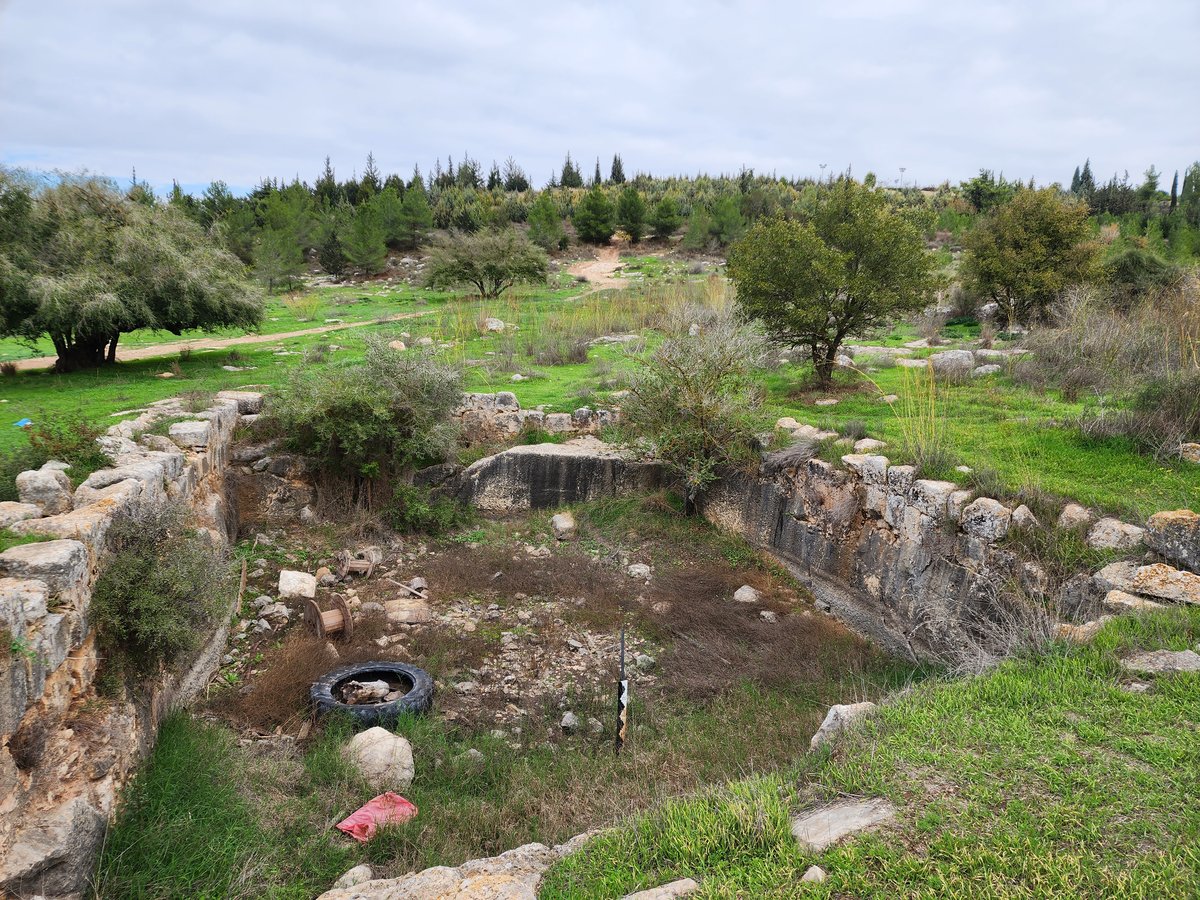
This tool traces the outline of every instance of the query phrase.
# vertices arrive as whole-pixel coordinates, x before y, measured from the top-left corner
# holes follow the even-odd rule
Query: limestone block
[[[6,528],[18,522],[42,516],[42,508],[35,504],[10,501],[2,501],[0,505],[0,528]]]
[[[70,480],[62,470],[44,468],[22,472],[16,476],[16,485],[21,503],[38,507],[44,515],[57,515],[72,509],[71,485]]]
[[[300,598],[311,599],[316,597],[317,581],[314,575],[307,573],[291,570],[281,570],[279,574],[278,591],[282,598]]]
[[[839,704],[831,707],[817,732],[812,737],[810,743],[811,749],[815,750],[833,741],[836,737],[859,721],[874,713],[877,708],[876,704],[872,702],[861,702],[850,704]]]
[[[34,579],[45,582],[53,595],[71,591],[83,581],[88,570],[89,560],[87,546],[75,540],[55,540],[15,546],[0,554],[0,574],[18,578]]]
[[[178,446],[187,449],[208,447],[211,430],[209,422],[205,421],[185,421],[171,424],[169,428],[169,436]]]
[[[264,395],[258,392],[234,390],[224,390],[217,393],[217,398],[236,401],[239,413],[243,415],[254,415],[262,412],[264,400]]]
[[[1158,598],[1200,605],[1200,575],[1191,572],[1178,570],[1163,563],[1156,563],[1138,568],[1131,585],[1132,592]]]
[[[1116,518],[1106,517],[1096,522],[1087,534],[1086,543],[1094,549],[1132,549],[1143,542],[1145,533],[1143,528],[1122,522]]]
[[[344,754],[349,762],[358,770],[376,791],[402,791],[410,785],[415,773],[415,766],[411,746],[406,739],[383,728],[376,726],[355,735],[344,748]]]

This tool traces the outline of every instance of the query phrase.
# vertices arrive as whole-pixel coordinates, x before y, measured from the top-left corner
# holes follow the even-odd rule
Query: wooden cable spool
[[[337,564],[337,576],[344,579],[348,574],[362,575],[367,578],[371,576],[375,567],[375,562],[370,559],[353,558],[348,550],[340,550],[335,557]]]
[[[324,639],[338,634],[347,639],[353,635],[353,620],[348,606],[344,598],[338,596],[333,599],[334,608],[326,611],[321,611],[316,601],[312,599],[306,600],[304,611],[304,620],[307,625],[315,629],[318,639]]]

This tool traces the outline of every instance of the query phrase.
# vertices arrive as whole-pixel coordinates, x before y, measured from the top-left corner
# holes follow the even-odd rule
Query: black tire
[[[392,661],[370,661],[340,667],[331,671],[314,682],[310,690],[310,696],[316,715],[323,716],[334,712],[347,714],[359,728],[393,724],[403,715],[424,713],[432,707],[434,685],[432,677],[425,671],[414,666]],[[389,676],[398,676],[412,685],[411,689],[401,697],[388,703],[358,705],[345,703],[340,700],[339,685],[350,680],[369,680]]]

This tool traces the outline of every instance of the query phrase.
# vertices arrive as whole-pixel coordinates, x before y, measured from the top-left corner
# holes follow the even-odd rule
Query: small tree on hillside
[[[402,212],[398,238],[399,247],[414,249],[425,241],[427,232],[433,227],[433,216],[425,190],[418,179],[414,179],[414,184],[405,192],[401,205]]]
[[[812,356],[815,372],[823,384],[830,381],[838,351],[846,338],[925,306],[935,285],[934,260],[925,250],[921,229],[891,207],[883,192],[873,191],[847,178],[827,187],[810,223],[776,218],[760,221],[729,251],[728,272],[736,286],[740,304],[747,314],[762,322],[768,332],[785,343],[806,348]]]
[[[427,284],[435,289],[473,285],[483,299],[495,298],[517,282],[543,283],[548,275],[548,260],[544,252],[532,244],[518,229],[508,228],[500,231],[487,230],[473,234],[457,233],[441,238],[434,244],[426,272]]]
[[[700,495],[725,469],[752,465],[757,459],[755,437],[766,424],[762,411],[763,387],[753,374],[765,361],[768,345],[756,331],[737,321],[728,311],[716,311],[692,304],[672,311],[665,328],[668,337],[645,359],[633,377],[622,411],[623,422],[635,441],[675,473],[683,484],[686,514],[693,514]]]
[[[646,207],[640,193],[632,185],[625,188],[619,196],[616,208],[616,226],[627,233],[633,243],[638,243],[645,231]]]
[[[1063,199],[1056,188],[1020,191],[1008,202],[998,207],[966,236],[962,272],[968,285],[999,303],[1011,325],[1031,316],[1040,316],[1054,299],[1069,285],[1092,280],[1096,274],[1097,248],[1089,241],[1088,208],[1084,203]]]
[[[615,154],[612,163],[610,171],[610,182],[619,185],[625,183],[626,179],[623,167],[623,163],[620,154]]]
[[[572,219],[577,233],[581,240],[590,243],[601,244],[609,242],[614,230],[614,212],[612,204],[600,186],[595,186],[578,202]]]
[[[682,220],[677,202],[671,198],[664,196],[655,207],[650,219],[650,224],[656,237],[662,239],[670,238],[680,227]]]
[[[562,187],[567,188],[577,188],[583,186],[583,179],[579,169],[572,159],[570,153],[568,153],[564,162],[559,180]]]
[[[558,207],[549,191],[541,191],[531,206],[528,214],[529,238],[544,250],[564,249],[566,241],[566,234]]]

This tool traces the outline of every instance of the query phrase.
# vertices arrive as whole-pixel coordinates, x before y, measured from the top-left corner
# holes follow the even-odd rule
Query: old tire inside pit
[[[310,690],[310,698],[317,716],[323,716],[332,713],[343,713],[350,717],[358,728],[391,724],[403,715],[424,713],[431,707],[434,687],[432,677],[425,671],[417,667],[393,661],[370,661],[340,667],[331,671],[314,682]],[[352,704],[343,701],[342,688],[350,681],[367,682],[378,680],[398,683],[409,688],[401,697],[388,702]]]

